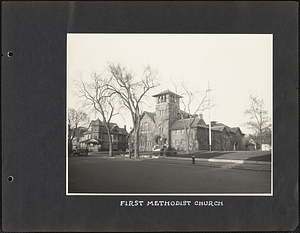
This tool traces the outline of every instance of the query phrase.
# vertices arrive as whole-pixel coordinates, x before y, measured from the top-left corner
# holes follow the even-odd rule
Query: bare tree
[[[180,92],[177,87],[173,82],[173,84],[176,90],[176,94],[177,94],[183,97],[184,98],[180,98],[180,104],[182,105],[183,109],[177,109],[178,114],[179,113],[184,129],[185,134],[186,136],[187,144],[186,149],[186,153],[190,153],[190,149],[194,147],[196,142],[194,140],[192,136],[192,132],[191,127],[196,119],[197,116],[201,115],[204,111],[205,110],[213,107],[213,106],[210,102],[213,100],[209,100],[208,95],[209,90],[206,90],[205,95],[201,97],[201,95],[199,91],[193,91],[189,89],[185,83],[181,83],[180,88]]]
[[[69,108],[68,111],[68,143],[69,153],[71,153],[72,147],[72,143],[77,131],[79,127],[85,125],[88,121],[89,120],[87,114],[81,110],[77,110],[72,108]]]
[[[149,90],[153,89],[159,85],[156,80],[157,72],[153,70],[150,66],[144,67],[143,73],[141,79],[137,80],[134,76],[132,72],[125,67],[119,64],[109,63],[108,66],[110,72],[112,76],[113,81],[108,86],[111,91],[119,97],[121,103],[128,109],[130,113],[132,118],[134,139],[134,154],[136,159],[139,158],[139,145],[140,137],[139,139],[140,123],[142,114],[142,110],[143,100]]]
[[[90,82],[84,82],[81,78],[78,85],[79,89],[78,96],[83,98],[85,101],[85,106],[91,106],[96,112],[100,113],[102,120],[107,132],[109,143],[109,156],[113,157],[113,144],[112,135],[111,131],[110,124],[112,117],[118,114],[118,111],[116,111],[116,103],[115,98],[110,92],[108,88],[107,88],[111,81],[111,78],[108,78],[95,72],[90,75]]]
[[[270,117],[269,119],[268,113],[265,109],[264,99],[260,99],[256,96],[254,96],[250,95],[250,108],[244,111],[245,115],[249,115],[250,117],[250,121],[246,122],[245,125],[249,128],[253,130],[256,136],[257,137],[253,137],[259,139],[255,141],[260,143],[260,151],[262,148],[262,140],[264,132],[267,132],[271,130]]]

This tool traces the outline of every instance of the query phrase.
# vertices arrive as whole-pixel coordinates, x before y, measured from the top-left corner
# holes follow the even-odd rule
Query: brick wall
[[[238,129],[237,131],[233,136],[234,140],[237,141],[238,145],[236,149],[237,150],[244,151],[245,149],[245,140],[244,135],[241,135]]]
[[[139,144],[140,151],[151,151],[155,143],[154,142],[155,133],[154,135],[155,128],[155,124],[151,118],[146,114],[145,114],[141,121],[140,136],[140,146]]]
[[[209,150],[209,132],[207,128],[199,128],[201,127],[197,128],[197,132],[198,146],[199,144],[198,149],[201,150]]]
[[[171,130],[171,145],[169,145],[177,150],[187,150],[188,145],[187,136],[187,135],[184,129],[180,130]],[[199,144],[198,140],[197,139],[197,129],[193,128],[192,128],[190,132],[190,150],[198,150]]]
[[[212,150],[227,151],[233,150],[231,148],[231,142],[230,137],[225,130],[221,131],[212,131]]]
[[[159,135],[163,138],[165,138],[167,139],[167,143],[169,143],[170,138],[169,137],[169,110],[170,112],[169,105],[166,103],[161,103],[156,105],[155,127],[154,131],[154,135]]]

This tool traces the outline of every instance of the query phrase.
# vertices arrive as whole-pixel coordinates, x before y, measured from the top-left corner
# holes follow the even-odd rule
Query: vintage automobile
[[[88,150],[84,149],[76,149],[72,151],[73,156],[87,156],[88,154]]]
[[[162,148],[158,145],[155,145],[152,149],[152,151],[158,151],[158,153],[161,149]]]
[[[160,145],[155,145],[152,149],[152,150],[154,154],[154,155],[158,155],[163,156],[163,155],[168,156],[176,156],[177,154],[177,153],[176,149],[169,147],[169,149],[166,145],[158,146]]]
[[[165,152],[164,150],[166,156],[177,156],[177,152],[175,148],[169,147],[170,148],[166,148]]]

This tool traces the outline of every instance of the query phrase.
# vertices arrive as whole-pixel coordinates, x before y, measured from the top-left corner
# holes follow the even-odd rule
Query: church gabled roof
[[[239,127],[231,127],[231,128],[235,133],[239,130],[242,135],[245,135],[241,130]]]
[[[200,118],[196,117],[197,118],[187,118],[182,120],[182,119],[177,120],[172,126],[170,129],[171,130],[173,130],[184,129],[185,125],[187,128],[190,123],[191,121],[192,125],[191,123],[191,128],[202,127],[207,128],[207,126],[205,125],[203,125],[202,120]]]
[[[153,122],[155,122],[155,114],[156,116],[155,112],[150,112],[144,111],[142,115],[142,118],[146,113],[148,115]]]
[[[232,128],[222,123],[217,123],[212,126],[212,130],[223,131],[224,127],[225,128],[227,132],[232,133],[236,133],[236,131],[232,130]]]
[[[218,131],[223,131],[225,127],[226,126],[213,126],[212,125],[211,130]]]

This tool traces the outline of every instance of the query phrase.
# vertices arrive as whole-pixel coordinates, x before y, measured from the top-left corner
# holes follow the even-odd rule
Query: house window
[[[181,133],[182,134],[184,134],[184,130],[182,128]]]

